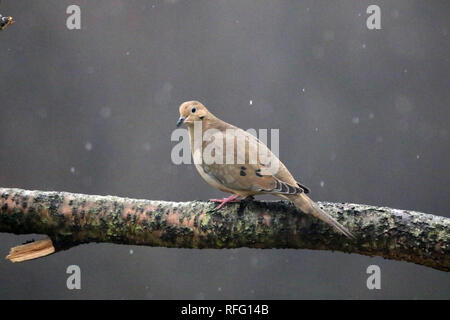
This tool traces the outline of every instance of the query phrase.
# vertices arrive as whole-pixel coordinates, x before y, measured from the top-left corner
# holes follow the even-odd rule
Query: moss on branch
[[[303,214],[287,201],[263,202],[255,201],[245,204],[230,204],[218,211],[214,211],[214,203],[196,201],[188,202],[176,202],[141,200],[108,196],[87,195],[62,192],[47,192],[5,188],[0,188],[0,231],[18,234],[36,233],[48,235],[57,251],[90,242],[106,242],[126,244],[186,248],[213,248],[217,249],[245,247],[256,248],[283,248],[333,250],[412,262],[444,271],[450,271],[450,219],[418,212],[357,204],[321,202],[320,206],[356,235],[357,239],[353,241],[337,233],[329,226],[311,216]]]

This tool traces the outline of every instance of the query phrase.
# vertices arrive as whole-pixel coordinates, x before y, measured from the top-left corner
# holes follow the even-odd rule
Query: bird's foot
[[[226,203],[234,202],[238,202],[242,201],[240,200],[238,195],[232,195],[226,198],[220,199],[211,199],[208,201],[215,202],[219,203],[219,205],[213,210],[218,210],[222,208]]]

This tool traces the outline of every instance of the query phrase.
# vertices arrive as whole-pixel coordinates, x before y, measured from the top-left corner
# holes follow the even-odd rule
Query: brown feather
[[[262,194],[272,194],[292,201],[304,213],[311,214],[334,227],[338,231],[350,238],[355,237],[332,217],[317,206],[305,193],[310,192],[307,187],[297,182],[285,166],[270,150],[265,144],[249,133],[223,121],[213,115],[198,101],[187,101],[180,106],[180,120],[182,117],[189,130],[191,145],[191,151],[194,159],[203,160],[196,167],[203,179],[212,186],[222,191],[235,194],[244,197]],[[197,120],[202,126],[202,136],[211,129],[216,130],[214,135],[208,141],[204,141],[200,144],[194,144],[194,124]],[[271,174],[263,174],[268,168],[269,163],[263,163],[260,154],[267,154],[279,170]],[[232,163],[227,163],[227,147],[232,145],[234,146]],[[211,163],[205,157],[205,151],[210,151],[211,157],[216,160]],[[234,130],[236,136],[227,136],[227,130]],[[252,153],[258,155],[253,164],[251,157]],[[245,145],[239,144],[239,141],[246,141]],[[195,145],[199,150],[193,150]]]

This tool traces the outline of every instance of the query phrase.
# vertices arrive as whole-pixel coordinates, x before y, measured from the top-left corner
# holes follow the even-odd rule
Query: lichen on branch
[[[271,202],[254,201],[237,204],[229,204],[220,210],[214,211],[215,204],[202,201],[178,202],[142,200],[109,196],[101,196],[59,192],[28,191],[20,189],[0,188],[0,232],[23,234],[31,233],[46,234],[51,240],[56,251],[63,250],[83,243],[98,242],[185,248],[212,248],[216,249],[245,247],[254,248],[284,248],[330,250],[407,261],[450,272],[450,219],[418,212],[357,204],[320,202],[320,206],[356,235],[357,240],[351,240],[335,232],[332,228],[313,217],[299,212],[292,204],[283,201]]]

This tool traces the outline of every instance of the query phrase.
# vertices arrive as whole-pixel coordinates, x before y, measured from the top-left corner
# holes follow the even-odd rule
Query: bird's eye
[[[192,113],[195,113],[196,112],[196,108],[194,106],[191,110]]]

